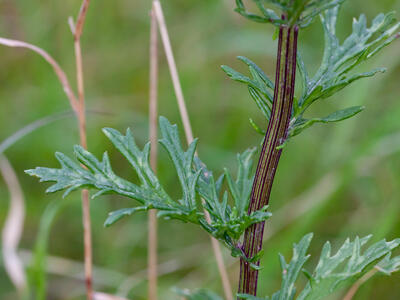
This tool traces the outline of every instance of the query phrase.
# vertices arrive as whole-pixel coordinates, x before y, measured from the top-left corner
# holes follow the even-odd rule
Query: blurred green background
[[[331,99],[316,105],[312,113],[319,115],[353,105],[366,105],[366,110],[357,117],[339,124],[316,126],[290,142],[282,156],[271,198],[271,210],[274,216],[266,227],[267,242],[260,279],[260,294],[271,294],[280,286],[279,251],[289,258],[291,254],[291,245],[308,232],[315,232],[309,267],[313,264],[324,241],[329,239],[336,246],[348,236],[374,234],[374,239],[400,237],[400,84],[400,42],[396,42],[362,68],[387,67],[388,71],[373,78],[358,82]],[[235,58],[239,55],[249,57],[274,77],[276,42],[272,41],[273,30],[271,26],[251,23],[233,12],[234,0],[207,0],[197,1],[175,0],[162,2],[178,66],[195,136],[199,137],[199,154],[209,167],[219,173],[226,166],[236,169],[236,153],[260,143],[260,136],[249,126],[249,116],[261,124],[264,118],[251,100],[245,87],[228,79],[220,68],[223,63],[246,73],[246,67]],[[117,0],[113,1],[92,1],[82,39],[87,107],[96,112],[88,115],[88,148],[97,155],[108,149],[115,171],[128,178],[133,175],[127,164],[101,133],[101,127],[113,127],[122,131],[130,126],[141,145],[148,140],[148,84],[149,18],[150,0]],[[111,196],[102,196],[91,203],[95,273],[95,289],[127,296],[131,299],[146,299],[146,263],[147,219],[145,214],[137,214],[107,229],[102,226],[109,211],[133,205],[132,200]],[[0,46],[0,141],[4,139],[22,127],[44,116],[69,110],[69,104],[52,69],[37,55],[26,50]],[[79,141],[75,118],[69,118],[55,122],[32,133],[9,148],[5,154],[15,168],[25,193],[27,210],[23,236],[20,246],[25,258],[32,251],[42,214],[49,203],[61,198],[61,194],[44,195],[45,185],[25,175],[23,170],[37,166],[57,166],[54,151],[72,154],[72,146]],[[49,51],[59,61],[74,84],[74,59],[73,40],[66,20],[71,15],[76,16],[80,6],[80,0],[62,1],[2,0],[0,4],[0,36],[28,41]],[[191,225],[159,220],[160,299],[178,299],[171,287],[186,288],[207,287],[221,293],[220,283],[208,237],[204,232]],[[84,285],[82,279],[82,238],[80,193],[73,193],[54,222],[49,239],[49,276],[48,299],[84,299]],[[350,32],[352,18],[364,12],[370,21],[377,13],[400,10],[400,0],[350,0],[344,6],[340,15],[338,34],[342,39]],[[400,273],[388,278],[378,275],[361,288],[355,299],[400,299]],[[181,124],[164,54],[160,46],[159,112],[174,122]],[[322,28],[317,21],[300,35],[300,50],[310,70],[316,70],[322,55]],[[177,181],[164,152],[160,153],[159,174],[167,189],[175,194]],[[0,299],[17,299],[14,288],[1,265],[0,270]],[[4,223],[9,204],[9,193],[2,179],[0,185],[0,224]],[[232,285],[237,283],[238,265],[224,249]],[[341,299],[340,293],[331,299]]]

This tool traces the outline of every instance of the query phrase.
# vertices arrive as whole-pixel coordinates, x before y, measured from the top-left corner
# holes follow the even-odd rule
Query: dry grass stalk
[[[175,92],[181,117],[183,124],[188,145],[193,141],[193,134],[189,118],[177,69],[166,24],[161,5],[159,0],[153,0],[153,8],[157,21],[166,56]],[[232,300],[233,298],[232,291],[225,265],[223,259],[222,252],[218,241],[211,236],[211,241],[218,268],[222,282],[226,300]],[[204,211],[206,219],[209,223],[212,221],[208,212]]]
[[[80,138],[80,143],[83,148],[87,149],[86,120],[85,108],[84,85],[82,55],[80,39],[82,34],[85,21],[90,0],[83,0],[76,24],[74,27],[71,17],[69,23],[74,36],[74,43],[76,66],[76,75],[79,105],[77,113]],[[90,207],[89,190],[82,190],[82,197],[83,226],[84,234],[84,249],[85,271],[85,278],[87,294],[87,299],[92,300],[93,296],[92,259],[92,245],[91,226]]]
[[[2,233],[2,247],[4,266],[6,271],[21,297],[27,289],[27,282],[23,263],[17,253],[18,245],[21,238],[24,223],[25,213],[24,195],[18,179],[14,170],[5,156],[1,155],[0,158],[0,171],[4,179],[10,194],[10,206],[9,210]]]
[[[76,27],[70,18],[69,22],[70,26],[73,31],[76,63],[76,71],[78,94],[78,99],[73,91],[65,73],[57,62],[44,50],[34,45],[22,41],[0,38],[0,44],[11,47],[18,47],[30,49],[44,58],[53,68],[62,85],[72,108],[77,115],[80,135],[80,144],[87,149],[86,127],[83,74],[82,57],[80,42],[80,38],[82,34],[88,7],[91,0],[83,0],[77,20]],[[88,191],[84,190],[82,194],[83,224],[84,232],[84,244],[85,270],[87,293],[87,299],[92,300],[92,255],[91,232],[90,210],[89,195]]]
[[[158,146],[157,135],[158,137],[157,128],[157,114],[158,116],[157,107],[158,95],[157,91],[158,81],[158,39],[157,22],[153,10],[151,12],[150,48],[150,80],[149,103],[149,131],[151,146],[150,159],[150,163],[153,170],[155,173],[157,170],[157,160]],[[156,210],[150,210],[148,218],[148,296],[149,300],[157,300],[157,279],[158,275],[157,268],[157,214]]]
[[[353,285],[346,294],[343,299],[344,300],[352,300],[355,295],[361,286],[363,284],[376,274],[379,270],[377,267],[375,267],[354,283]]]
[[[54,59],[51,55],[50,55],[44,50],[36,46],[22,41],[14,40],[10,39],[0,38],[0,44],[10,47],[14,47],[30,49],[38,54],[48,62],[53,68],[59,80],[63,87],[63,89],[66,94],[72,108],[77,114],[78,111],[78,101],[70,85],[67,77],[65,73],[60,66]]]
[[[177,69],[173,53],[172,48],[163,13],[161,5],[159,0],[153,0],[153,10],[156,16],[158,24],[161,37],[164,47],[166,57],[174,88],[174,89],[178,103],[180,113],[183,124],[186,138],[190,144],[194,140],[193,135],[188,113],[187,110]]]

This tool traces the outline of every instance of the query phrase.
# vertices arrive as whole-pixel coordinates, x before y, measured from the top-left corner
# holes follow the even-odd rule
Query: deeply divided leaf
[[[315,17],[326,10],[336,6],[344,2],[346,0],[253,0],[258,9],[259,13],[253,13],[248,11],[245,6],[243,0],[236,0],[236,7],[235,11],[252,21],[262,23],[270,23],[276,26],[286,24],[290,26],[297,25],[301,27],[306,27],[313,21]],[[274,7],[273,9],[266,7],[267,4]],[[283,14],[285,18],[278,17]]]
[[[359,106],[346,108],[332,113],[325,117],[305,118],[305,114],[308,108],[317,101],[328,98],[360,79],[372,77],[385,71],[382,67],[366,72],[356,72],[357,67],[374,56],[400,36],[400,23],[395,20],[394,13],[380,14],[374,18],[368,27],[365,15],[361,15],[358,19],[354,19],[352,33],[341,43],[336,35],[336,26],[340,7],[343,1],[317,1],[297,0],[293,1],[279,0],[254,0],[262,15],[257,15],[247,12],[242,0],[237,0],[237,11],[249,18],[261,22],[269,22],[279,26],[282,22],[271,10],[265,8],[265,4],[269,3],[286,14],[290,18],[295,16],[300,25],[306,25],[319,14],[324,31],[325,43],[323,58],[320,67],[314,76],[310,76],[300,54],[297,55],[297,69],[301,79],[301,93],[294,99],[292,116],[289,128],[288,138],[293,137],[315,124],[320,123],[329,123],[341,121],[354,116],[364,109]],[[238,58],[249,66],[251,78],[223,65],[223,70],[235,81],[245,83],[248,87],[250,95],[268,122],[270,118],[273,100],[273,93],[274,85],[265,74],[255,63],[244,57]],[[266,125],[260,126],[250,119],[251,126],[260,134],[265,135]]]
[[[282,274],[282,282],[280,290],[270,297],[260,298],[247,295],[239,295],[244,299],[263,300],[261,299],[282,300],[314,300],[325,299],[330,295],[337,291],[349,287],[358,279],[374,268],[383,273],[388,275],[400,269],[400,262],[399,257],[391,258],[391,252],[400,246],[400,238],[389,242],[382,240],[367,247],[366,245],[372,236],[367,236],[363,238],[356,237],[353,242],[347,239],[341,247],[333,255],[330,242],[326,242],[322,249],[319,260],[313,272],[308,271],[303,267],[309,257],[307,253],[313,235],[309,234],[302,238],[300,242],[293,247],[293,253],[291,261],[287,263],[281,254],[280,259]],[[303,289],[296,293],[296,283],[302,271],[304,273],[307,283]]]
[[[188,149],[184,150],[179,137],[177,126],[171,124],[167,119],[160,117],[161,138],[160,142],[167,152],[175,168],[181,187],[181,198],[175,199],[169,196],[152,170],[149,163],[150,143],[146,144],[142,150],[138,147],[130,130],[123,134],[113,129],[107,128],[103,130],[105,134],[115,146],[128,161],[138,177],[140,183],[133,183],[118,176],[114,173],[107,153],[104,154],[102,160],[98,160],[94,155],[79,146],[75,146],[74,154],[81,164],[77,163],[61,153],[55,154],[62,168],[56,169],[39,167],[25,172],[38,178],[42,181],[56,183],[48,188],[46,192],[54,192],[65,190],[64,196],[77,189],[88,188],[97,190],[93,197],[108,193],[114,193],[131,198],[137,201],[140,205],[129,208],[124,208],[110,213],[105,225],[109,226],[126,216],[142,211],[157,209],[159,217],[170,219],[175,219],[196,224],[200,226],[231,249],[232,253],[237,253],[236,247],[241,236],[248,227],[256,223],[264,221],[270,217],[267,207],[248,215],[247,210],[250,199],[250,191],[254,175],[252,171],[254,148],[238,155],[238,172],[234,179],[228,170],[216,180],[213,174],[199,158],[195,156],[197,140],[190,144]],[[223,182],[226,177],[228,190],[222,191]],[[208,212],[211,218],[211,222],[207,221],[204,210]],[[234,205],[230,204],[229,195]]]

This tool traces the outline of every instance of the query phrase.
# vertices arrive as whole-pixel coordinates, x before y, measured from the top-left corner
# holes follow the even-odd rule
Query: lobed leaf
[[[380,263],[376,265],[376,269],[380,272],[386,275],[391,275],[392,273],[400,271],[400,256],[399,256],[392,258],[390,252]]]
[[[247,84],[250,95],[266,119],[268,124],[269,119],[270,119],[273,100],[272,94],[274,90],[274,84],[262,70],[261,68],[257,66],[254,62],[247,58],[242,56],[238,56],[238,59],[246,64],[249,68],[250,73],[252,78],[244,75],[227,66],[221,66],[222,70],[233,80],[239,82]],[[262,134],[264,133],[264,129],[262,129],[250,118],[250,123],[256,131]]]
[[[366,108],[362,106],[356,106],[350,107],[345,109],[336,111],[337,112],[332,113],[325,117],[321,118],[305,119],[301,118],[297,119],[291,128],[289,128],[289,137],[293,137],[299,134],[306,129],[317,123],[333,123],[341,121],[350,118],[363,111]]]
[[[374,56],[400,36],[399,30],[400,24],[394,17],[394,13],[380,14],[373,19],[368,28],[366,18],[363,14],[358,19],[354,19],[352,32],[341,44],[336,34],[336,27],[339,10],[343,0],[334,1],[328,0],[295,0],[290,2],[285,0],[272,0],[258,1],[254,0],[264,15],[258,17],[267,22],[263,6],[264,2],[269,2],[277,7],[290,17],[296,15],[300,25],[306,25],[319,13],[324,32],[325,40],[324,55],[320,66],[314,77],[310,76],[299,52],[297,56],[297,64],[302,84],[302,92],[300,97],[294,97],[293,109],[288,138],[296,136],[316,123],[329,123],[341,121],[353,117],[364,109],[358,106],[340,110],[325,117],[306,119],[304,115],[309,107],[317,101],[328,98],[357,81],[361,79],[372,77],[379,73],[386,72],[382,67],[366,72],[354,72],[355,68]],[[248,87],[251,96],[268,122],[270,118],[273,99],[270,92],[274,87],[272,82],[266,77],[264,72],[253,62],[243,57],[238,57],[249,66],[252,79],[228,67],[223,67],[224,71],[234,80],[245,83]],[[265,136],[265,129],[257,125],[254,121],[250,119],[251,126],[259,133]],[[242,1],[237,1],[238,11],[245,15],[245,8]],[[281,147],[286,145],[286,141]]]
[[[359,19],[354,19],[353,24],[353,31],[341,45],[336,35],[336,27],[339,5],[321,14],[321,20],[325,34],[325,48],[321,66],[312,79],[308,78],[304,71],[301,72],[303,81],[303,94],[299,102],[300,115],[314,102],[319,99],[323,99],[329,97],[354,82],[360,79],[373,76],[380,72],[384,72],[384,69],[376,69],[369,72],[362,73],[350,74],[353,69],[372,57],[389,44],[398,36],[397,33],[400,27],[400,23],[396,22],[393,13],[381,14],[374,18],[370,27],[368,29],[365,15],[361,15]],[[300,66],[304,65],[300,57],[298,57]],[[305,70],[301,66],[299,70]]]
[[[393,272],[398,271],[400,267],[400,262],[399,257],[391,258],[391,252],[400,246],[400,239],[396,239],[392,241],[381,240],[362,250],[371,238],[371,235],[363,238],[356,237],[354,241],[347,239],[334,255],[331,254],[331,246],[330,242],[326,242],[323,247],[315,270],[311,273],[304,269],[304,265],[308,258],[307,252],[312,238],[312,234],[308,234],[302,238],[300,242],[294,245],[292,258],[289,264],[285,261],[284,257],[280,254],[280,259],[282,271],[282,282],[280,290],[275,293],[272,297],[261,298],[247,295],[238,295],[244,299],[260,300],[264,299],[279,300],[314,300],[325,299],[336,291],[350,286],[358,279],[375,267],[380,271],[389,275]],[[308,281],[303,290],[296,297],[296,289],[295,284],[300,274],[302,270]]]
[[[323,299],[337,290],[342,289],[351,285],[359,278],[372,269],[381,260],[394,249],[400,245],[400,238],[389,242],[382,240],[368,247],[362,254],[362,246],[369,240],[371,235],[363,239],[356,238],[353,242],[346,241],[345,243],[334,256],[330,256],[330,243],[326,243],[323,250],[318,264],[311,279],[297,299],[302,300]],[[345,261],[345,265],[342,267],[340,266]]]
[[[292,0],[294,1],[286,0],[253,0],[261,14],[256,14],[248,12],[242,0],[236,0],[236,7],[235,11],[250,20],[261,23],[270,23],[276,26],[286,24],[290,26],[297,25],[301,27],[306,27],[313,21],[315,17],[326,10],[338,6],[346,0]],[[265,7],[265,2],[274,5],[279,11],[278,13],[275,10]],[[285,15],[285,18],[280,18],[279,15]]]
[[[240,217],[248,213],[247,212],[250,201],[250,197],[252,185],[254,177],[251,171],[252,170],[253,160],[252,158],[256,150],[255,148],[248,150],[241,154],[237,155],[238,166],[238,170],[236,180],[234,180],[228,170],[229,169],[225,169],[225,174],[230,191],[233,198],[235,202],[235,205],[238,210],[239,217]]]
[[[222,298],[213,292],[209,290],[205,289],[200,289],[192,291],[186,290],[178,289],[174,289],[178,295],[183,296],[183,299],[188,300],[222,300]]]
[[[140,205],[111,212],[104,225],[110,226],[124,217],[142,211],[157,209],[159,217],[179,220],[192,223],[200,226],[213,236],[221,241],[235,254],[239,239],[247,228],[256,223],[264,221],[271,216],[266,207],[249,215],[247,213],[251,185],[253,178],[252,169],[252,157],[255,150],[249,150],[238,156],[238,172],[235,181],[231,176],[229,172],[225,170],[229,190],[234,200],[235,205],[231,206],[228,202],[228,191],[221,192],[225,174],[215,180],[211,171],[195,156],[197,139],[190,145],[187,150],[183,150],[176,125],[172,125],[167,119],[160,117],[161,138],[160,142],[168,153],[176,171],[181,187],[182,195],[181,199],[172,199],[163,188],[157,177],[151,169],[149,161],[150,143],[146,144],[142,150],[138,147],[129,128],[125,135],[113,129],[107,128],[103,130],[105,134],[131,165],[140,180],[138,185],[117,176],[112,169],[108,155],[104,153],[102,160],[98,160],[94,155],[79,146],[75,146],[74,153],[80,164],[75,162],[60,152],[55,155],[62,167],[58,169],[46,168],[39,167],[25,172],[30,175],[39,177],[41,182],[56,182],[46,190],[53,193],[65,189],[64,197],[76,189],[90,188],[98,191],[93,197],[108,193],[114,193],[137,200]],[[204,213],[204,209],[208,211],[211,217],[211,224],[207,222]],[[205,200],[204,204],[199,201],[198,195]]]

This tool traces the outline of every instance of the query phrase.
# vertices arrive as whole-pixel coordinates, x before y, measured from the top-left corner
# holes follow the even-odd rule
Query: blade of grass
[[[7,150],[7,149],[25,136],[39,128],[49,124],[55,121],[76,115],[71,111],[67,111],[65,112],[57,113],[40,119],[33,122],[25,126],[10,136],[3,140],[0,144],[0,154]]]
[[[36,300],[46,300],[47,279],[46,281],[47,267],[47,260],[48,242],[51,229],[53,223],[56,216],[66,203],[65,199],[56,199],[48,204],[41,218],[38,232],[35,244],[33,256],[31,262],[28,273],[29,277],[30,286],[32,287],[34,295]]]
[[[13,283],[20,282],[21,287],[16,289],[22,291],[26,291],[28,287],[22,261],[20,261],[16,253],[18,242],[22,233],[25,210],[23,193],[15,173],[7,159],[1,154],[11,146],[24,137],[37,129],[53,122],[67,117],[74,116],[74,112],[69,111],[51,115],[35,121],[22,128],[10,136],[0,143],[0,153],[1,157],[0,164],[1,173],[2,172],[10,191],[11,197],[9,215],[3,230],[3,251],[6,270],[9,264],[13,271],[10,276]],[[51,223],[48,219],[49,207],[42,218],[38,236],[35,248],[34,261],[29,271],[29,287],[34,288],[35,300],[45,299],[46,286],[45,271],[45,259],[47,244],[48,233]],[[58,206],[58,204],[51,204],[51,206]],[[35,275],[31,276],[33,270]],[[9,251],[13,249],[14,253]]]
[[[2,232],[2,250],[5,269],[12,282],[16,288],[19,295],[22,299],[26,295],[27,289],[27,283],[25,271],[23,264],[17,253],[18,245],[20,241],[23,229],[25,214],[25,205],[23,192],[16,174],[12,166],[6,157],[0,154],[0,171],[4,179],[10,194],[10,208]]]
[[[157,114],[158,116],[157,107],[158,95],[157,91],[158,81],[158,38],[157,23],[153,9],[152,8],[150,15],[151,20],[150,39],[150,80],[149,103],[149,131],[151,147],[150,158],[150,163],[151,167],[156,174],[157,171],[158,137],[157,126],[158,128],[157,119]],[[148,294],[149,300],[157,300],[157,220],[157,214],[156,210],[150,210],[148,218]]]
[[[181,117],[183,124],[188,145],[191,144],[194,138],[189,118],[177,69],[167,28],[161,5],[159,0],[153,0],[153,10],[156,16],[157,21],[167,60],[176,96]],[[232,290],[226,268],[223,259],[221,248],[217,240],[211,237],[211,241],[213,249],[223,286],[225,297],[228,300],[233,300]],[[210,223],[211,219],[207,211],[205,211],[206,220]]]

